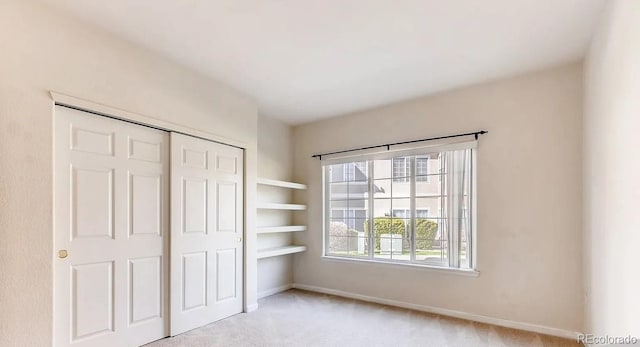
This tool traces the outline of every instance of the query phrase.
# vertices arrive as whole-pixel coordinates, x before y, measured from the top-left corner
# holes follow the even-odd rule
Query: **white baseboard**
[[[293,288],[293,284],[290,283],[285,285],[269,289],[258,293],[257,298],[260,299],[288,290],[292,288]]]
[[[245,313],[247,313],[255,311],[258,309],[258,305],[256,302],[255,304],[249,305],[246,307]]]
[[[405,302],[358,294],[344,291],[303,284],[294,283],[292,287],[298,289],[333,295],[348,298],[392,306],[410,309],[452,317],[489,324],[538,333],[566,338],[576,340],[581,333],[533,324],[508,320],[459,311]]]

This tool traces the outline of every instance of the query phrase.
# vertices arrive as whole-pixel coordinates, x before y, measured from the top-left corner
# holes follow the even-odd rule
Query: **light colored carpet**
[[[498,347],[529,346],[543,347],[578,346],[575,341],[426,313],[298,290],[291,290],[260,300],[258,311],[246,314],[240,314],[188,332],[172,338],[168,338],[151,343],[148,347],[181,346],[203,347],[208,346],[342,346],[432,346],[436,347],[453,346],[471,347],[476,346]]]

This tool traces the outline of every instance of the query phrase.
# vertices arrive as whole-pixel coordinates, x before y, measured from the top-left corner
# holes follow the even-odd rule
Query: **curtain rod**
[[[390,150],[390,146],[421,142],[451,138],[469,136],[473,135],[477,141],[479,135],[487,134],[489,132],[483,129],[482,131],[444,136],[429,138],[414,140],[377,145],[351,149],[339,151],[317,154],[312,155],[312,158],[319,158],[321,161],[323,156],[338,154],[356,151],[378,148],[386,147],[388,152]]]

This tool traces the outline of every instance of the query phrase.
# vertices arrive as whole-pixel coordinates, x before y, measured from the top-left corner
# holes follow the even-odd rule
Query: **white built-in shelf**
[[[257,228],[257,232],[258,234],[267,233],[278,233],[291,232],[306,231],[308,227],[304,226],[276,226],[274,227],[261,227]]]
[[[283,210],[306,210],[306,205],[298,204],[294,204],[272,203],[258,203],[257,206],[258,209],[262,209]]]
[[[283,181],[276,180],[263,178],[258,178],[257,181],[258,184],[273,186],[286,188],[297,189],[303,189],[301,190],[307,189],[307,185],[298,183]]]
[[[262,249],[258,249],[257,256],[259,259],[303,252],[307,250],[307,246],[297,245],[288,245],[284,246]],[[256,229],[257,234],[282,233],[306,231],[307,227],[303,225],[283,225],[279,226],[260,227]],[[306,210],[307,206],[303,204],[273,203],[272,202],[257,203],[257,208],[263,210],[280,210],[297,211]],[[257,184],[281,188],[298,189],[303,190],[308,188],[305,184],[262,178],[257,178]]]
[[[290,254],[302,252],[306,251],[307,247],[305,246],[293,245],[288,246],[271,248],[260,250],[258,250],[258,259],[277,256]]]

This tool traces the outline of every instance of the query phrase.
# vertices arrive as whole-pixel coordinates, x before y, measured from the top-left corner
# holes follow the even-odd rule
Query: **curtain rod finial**
[[[485,130],[483,130],[475,133],[474,132],[475,140],[478,140],[479,135],[487,134],[489,132]]]

